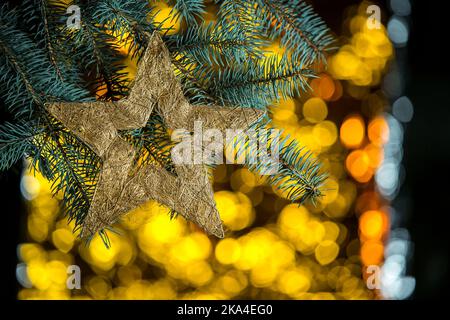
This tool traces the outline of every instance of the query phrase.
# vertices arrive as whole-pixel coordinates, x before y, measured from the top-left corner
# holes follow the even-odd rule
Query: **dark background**
[[[416,278],[416,289],[412,299],[435,299],[444,298],[449,282],[449,246],[450,226],[449,222],[450,184],[450,135],[448,131],[450,124],[450,82],[449,53],[446,49],[448,39],[447,12],[443,7],[443,1],[424,1],[414,0],[413,5],[409,47],[407,51],[407,80],[406,95],[410,97],[415,107],[414,120],[406,127],[404,164],[406,172],[406,179],[399,197],[405,197],[410,199],[408,215],[404,222],[411,234],[414,245],[414,257],[408,272]],[[16,250],[19,239],[20,230],[24,229],[25,220],[18,213],[24,211],[19,188],[21,163],[17,165],[8,172],[0,173],[0,188],[5,189],[0,192],[2,198],[0,210],[2,217],[2,237],[6,237],[5,246],[2,251],[2,265],[6,267],[7,296],[15,300],[18,287],[15,275],[17,261]],[[351,0],[314,0],[314,7],[335,33],[341,34],[343,8],[361,1]],[[388,1],[375,1],[385,9]],[[0,117],[2,121],[7,117],[0,108]]]
[[[427,298],[444,298],[449,286],[449,267],[450,237],[449,212],[450,190],[446,185],[450,180],[450,136],[449,132],[450,118],[450,82],[449,53],[445,38],[448,31],[448,18],[442,1],[415,1],[413,8],[411,38],[408,53],[410,57],[410,74],[407,92],[415,106],[415,117],[406,131],[405,154],[406,179],[405,190],[412,198],[411,218],[408,227],[412,235],[415,246],[413,273],[417,280],[415,297],[419,299]]]

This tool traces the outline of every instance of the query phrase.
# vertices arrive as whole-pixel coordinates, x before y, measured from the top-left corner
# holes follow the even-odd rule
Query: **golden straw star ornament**
[[[217,129],[224,133],[226,129],[246,129],[263,115],[262,111],[249,108],[231,108],[215,106],[193,106],[188,103],[176,78],[170,60],[169,53],[158,33],[153,33],[149,38],[149,43],[140,61],[135,79],[128,97],[114,102],[52,103],[47,106],[50,113],[92,149],[103,160],[99,178],[88,213],[82,224],[80,237],[89,238],[106,227],[110,226],[126,213],[150,200],[155,200],[174,210],[188,220],[193,221],[208,233],[222,238],[224,234],[222,223],[213,198],[213,190],[208,177],[207,167],[203,164],[175,164],[175,174],[168,172],[164,168],[149,164],[134,168],[134,158],[137,151],[129,142],[119,136],[118,131],[141,128],[145,126],[156,105],[167,127],[173,130],[180,129],[193,130],[195,121],[201,121],[204,129]]]

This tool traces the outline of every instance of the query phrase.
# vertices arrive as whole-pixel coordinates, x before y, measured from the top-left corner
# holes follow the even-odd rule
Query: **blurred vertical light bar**
[[[389,126],[389,141],[385,146],[385,160],[376,173],[375,178],[379,192],[392,204],[389,210],[391,217],[391,229],[390,236],[385,247],[385,260],[381,272],[381,294],[386,299],[408,299],[415,290],[415,278],[407,275],[408,262],[412,255],[412,245],[408,230],[402,227],[407,209],[401,205],[401,201],[396,201],[402,183],[405,175],[405,171],[402,165],[403,155],[403,137],[406,124],[412,120],[414,111],[411,101],[404,95],[405,81],[404,77],[405,73],[407,52],[407,45],[409,38],[409,16],[411,12],[411,4],[409,0],[389,0],[392,15],[389,20],[387,27],[389,37],[396,49],[396,58],[391,69],[384,82],[383,88],[392,105],[392,113],[385,116]]]

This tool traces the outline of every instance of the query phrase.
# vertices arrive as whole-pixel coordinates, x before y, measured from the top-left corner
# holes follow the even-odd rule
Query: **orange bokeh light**
[[[369,181],[373,176],[373,170],[370,166],[370,159],[368,155],[365,151],[361,150],[356,150],[349,154],[346,160],[346,167],[354,179],[361,183],[365,183]]]
[[[369,123],[368,128],[368,135],[369,139],[374,145],[378,146],[382,146],[388,142],[389,136],[389,127],[387,123],[385,118],[381,116],[375,118]]]
[[[357,182],[362,183],[368,183],[372,178],[374,174],[374,172],[370,167],[363,176],[354,177]]]
[[[369,166],[373,169],[377,169],[382,163],[384,159],[384,152],[382,148],[377,146],[373,144],[368,144],[364,149],[364,150],[367,154],[369,157]]]
[[[329,75],[325,74],[321,74],[319,77],[311,81],[311,86],[314,95],[321,98],[325,100],[330,100],[333,96],[335,92],[336,89],[335,84],[333,80]]]
[[[379,241],[373,240],[369,240],[362,245],[361,250],[361,259],[364,265],[379,265],[383,260],[384,252],[384,248],[383,244]]]
[[[338,80],[334,80],[335,89],[334,92],[333,96],[328,100],[332,101],[336,101],[340,99],[342,97],[343,93],[343,87],[340,81]]]
[[[388,225],[388,221],[386,213],[378,210],[371,210],[364,213],[360,218],[359,222],[359,226],[362,236],[367,239],[374,240],[381,240],[386,230]]]
[[[365,127],[364,120],[359,116],[351,116],[345,120],[341,126],[340,131],[340,138],[342,143],[348,148],[358,148],[362,143],[364,139],[365,133]]]

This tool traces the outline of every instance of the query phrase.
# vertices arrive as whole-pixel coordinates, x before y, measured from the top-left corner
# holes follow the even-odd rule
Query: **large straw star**
[[[220,237],[224,236],[222,224],[213,197],[213,192],[207,173],[207,167],[201,164],[183,165],[175,165],[176,176],[163,168],[150,164],[133,169],[134,158],[136,151],[132,145],[119,136],[118,131],[140,128],[145,126],[153,109],[157,105],[167,127],[171,129],[184,129],[192,131],[195,121],[202,121],[203,129],[214,128],[224,133],[226,129],[245,129],[262,116],[262,112],[252,108],[230,108],[215,106],[191,106],[184,96],[180,84],[175,77],[170,60],[169,52],[158,34],[154,33],[149,39],[149,44],[139,64],[135,80],[128,97],[115,102],[59,103],[48,104],[48,111],[91,148],[102,160],[102,168],[90,208],[82,226],[81,237],[88,238],[114,223],[126,213],[152,199],[167,206],[198,225],[210,234]]]

